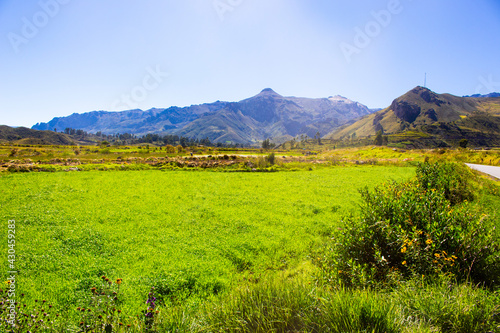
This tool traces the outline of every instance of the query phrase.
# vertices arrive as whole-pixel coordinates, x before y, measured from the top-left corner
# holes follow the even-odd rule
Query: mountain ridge
[[[244,144],[255,144],[270,137],[279,142],[301,134],[313,137],[318,133],[325,135],[337,127],[371,112],[369,108],[362,104],[340,96],[325,98],[284,97],[270,88],[265,88],[259,94],[237,102],[223,102],[219,101],[192,106],[151,109],[143,111],[138,109],[117,112],[95,111],[63,117],[57,117],[46,123],[37,123],[31,129],[48,130],[69,128],[80,129],[90,133],[102,132],[104,134],[128,133],[137,135],[154,134],[173,134],[200,139],[208,138],[213,142],[230,142]]]
[[[399,135],[410,132],[417,132],[433,138],[433,142],[439,142],[444,146],[456,145],[459,140],[466,139],[477,146],[500,145],[500,97],[460,97],[449,94],[438,94],[424,87],[418,86],[392,101],[389,107],[366,116],[352,124],[336,129],[325,137],[331,139],[340,140],[351,137],[366,137],[373,136],[378,132],[387,135]]]

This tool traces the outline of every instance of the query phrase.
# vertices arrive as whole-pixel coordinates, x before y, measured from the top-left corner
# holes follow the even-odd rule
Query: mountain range
[[[284,97],[268,87],[255,96],[238,102],[217,102],[186,107],[170,107],[165,109],[133,110],[118,112],[97,111],[55,118],[47,123],[38,123],[31,129],[42,130],[49,130],[70,128],[83,130],[90,133],[102,132],[104,134],[128,133],[138,135],[152,133],[164,135],[171,134],[197,139],[209,139],[214,142],[254,144],[269,138],[278,143],[286,141],[298,135],[307,135],[314,138],[319,132],[322,137],[340,126],[372,112],[368,107],[340,96],[321,98]]]
[[[152,133],[164,135],[172,134],[195,139],[209,139],[213,142],[234,143],[249,145],[256,144],[268,138],[279,144],[301,135],[312,137],[319,135],[325,139],[342,140],[375,136],[377,132],[392,138],[392,142],[397,142],[397,138],[413,147],[448,146],[456,146],[460,140],[467,139],[473,146],[500,146],[500,94],[476,95],[460,97],[449,94],[438,94],[424,87],[418,86],[396,99],[385,109],[370,109],[364,105],[340,96],[324,98],[312,98],[284,97],[268,87],[256,95],[238,102],[217,102],[185,107],[172,107],[164,109],[136,110],[117,112],[97,111],[51,119],[48,123],[39,123],[31,128],[38,130],[63,130],[67,128],[79,129],[92,133],[100,132],[107,134],[127,133],[141,135]]]

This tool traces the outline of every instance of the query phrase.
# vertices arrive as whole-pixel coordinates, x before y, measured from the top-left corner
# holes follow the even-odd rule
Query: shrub
[[[453,205],[466,201],[466,200],[471,201],[474,199],[472,187],[469,180],[474,177],[474,175],[471,170],[462,164],[450,163],[432,163],[422,163],[417,166],[417,170],[416,172],[418,185],[420,186],[425,190],[435,189],[443,193],[446,198]]]
[[[466,147],[467,149],[468,141],[467,139],[462,139],[459,141],[459,145],[460,147],[465,149]]]
[[[257,159],[256,163],[258,168],[260,169],[264,169],[268,167],[269,165],[267,158],[264,156],[259,156]]]
[[[15,148],[11,150],[9,154],[9,157],[13,157],[17,155],[18,151],[19,150]]]
[[[343,285],[351,287],[364,286],[378,286],[417,276],[434,276],[444,273],[462,281],[470,279],[476,283],[495,284],[500,273],[499,247],[493,234],[493,228],[489,228],[488,217],[475,211],[465,198],[473,197],[466,179],[467,174],[459,174],[459,167],[445,164],[430,165],[426,163],[417,166],[417,179],[409,182],[392,184],[376,187],[372,193],[367,188],[361,191],[362,201],[362,211],[359,219],[351,216],[344,219],[343,229],[328,246],[328,252],[317,260],[321,270],[321,279],[329,283],[340,281]],[[465,193],[458,194],[458,188],[462,189]]]
[[[266,155],[266,160],[270,165],[274,165],[275,163],[275,154],[273,151],[272,153],[267,156]]]
[[[166,145],[165,150],[166,148],[166,152],[170,154],[175,153],[175,147],[171,145]]]

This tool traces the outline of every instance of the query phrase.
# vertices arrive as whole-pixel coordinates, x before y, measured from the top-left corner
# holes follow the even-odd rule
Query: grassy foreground
[[[294,172],[258,173],[178,172],[145,171],[3,174],[0,179],[1,219],[16,221],[16,295],[24,313],[34,316],[31,327],[18,328],[16,332],[68,331],[125,332],[157,331],[242,332],[453,332],[498,331],[500,297],[497,291],[484,289],[465,283],[458,284],[444,276],[434,281],[412,280],[390,290],[348,290],[318,283],[314,256],[318,254],[339,226],[342,217],[358,210],[361,199],[358,190],[366,186],[370,188],[390,180],[406,180],[415,174],[414,167],[350,166]],[[484,205],[496,224],[500,224],[495,212],[500,202],[492,184],[480,190],[478,205]],[[8,267],[7,255],[1,258],[1,267]]]
[[[90,287],[100,285],[102,275],[124,279],[120,291],[123,298],[121,309],[128,315],[141,314],[149,289],[154,286],[165,294],[164,304],[177,303],[217,294],[245,279],[256,279],[265,272],[287,269],[307,260],[310,249],[319,244],[342,214],[356,208],[359,201],[357,190],[364,185],[374,186],[384,180],[407,178],[414,172],[412,168],[380,167],[354,167],[349,168],[324,169],[308,172],[259,173],[163,172],[158,171],[118,172],[8,174],[0,177],[2,220],[16,220],[18,293],[24,293],[26,306],[35,307],[35,300],[46,300],[63,312],[72,313],[77,306],[85,306],[90,300]],[[7,266],[5,255],[2,259],[2,268]]]

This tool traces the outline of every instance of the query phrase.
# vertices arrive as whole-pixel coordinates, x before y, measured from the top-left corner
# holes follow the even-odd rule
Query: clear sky
[[[113,111],[140,108],[144,110],[154,107],[184,106],[220,100],[237,101],[255,95],[268,86],[284,96],[317,97],[341,95],[373,108],[389,106],[392,100],[418,85],[424,85],[424,73],[427,73],[427,86],[436,92],[463,95],[500,91],[500,1],[494,0],[228,0],[0,0],[0,124],[30,127],[38,122],[47,122],[54,117],[97,110]]]

